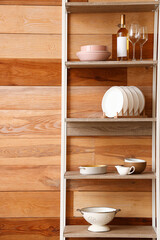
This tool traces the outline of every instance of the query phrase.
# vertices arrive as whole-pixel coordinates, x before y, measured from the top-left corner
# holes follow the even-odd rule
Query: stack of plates
[[[81,46],[81,51],[77,52],[77,54],[78,58],[82,61],[104,61],[108,59],[111,55],[110,51],[109,53],[107,47],[108,46],[100,45],[87,45],[85,46]]]
[[[113,86],[115,87],[111,87],[104,95],[102,101],[102,108],[103,112],[106,116],[110,118],[118,116],[137,116],[143,112],[145,105],[145,98],[141,90],[138,88],[134,86],[123,86],[119,87],[117,86]]]

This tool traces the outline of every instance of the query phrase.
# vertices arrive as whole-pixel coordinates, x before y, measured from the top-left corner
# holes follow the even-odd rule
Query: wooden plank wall
[[[0,7],[0,134],[0,240],[34,240],[59,239],[60,198],[60,149],[61,85],[61,0],[0,0]],[[85,224],[75,210],[78,207],[102,204],[122,208],[122,213],[114,220],[113,224],[141,224],[150,225],[151,210],[150,206],[151,200],[151,181],[126,180],[118,181],[113,180],[103,181],[68,181],[67,207],[68,224]],[[68,117],[101,117],[101,99],[107,88],[114,85],[135,85],[140,87],[146,96],[146,114],[151,117],[152,77],[152,69],[123,69],[92,69],[81,70],[77,69],[69,70],[68,109]],[[111,170],[115,164],[123,164],[124,157],[136,157],[146,159],[148,164],[148,169],[151,169],[151,140],[150,136],[142,137],[68,137],[68,170],[77,170],[78,166],[84,164],[108,164]],[[76,59],[76,53],[82,44],[107,44],[114,59],[116,55],[116,34],[120,16],[116,14],[107,14],[73,14],[69,19],[69,59]],[[149,40],[144,49],[144,58],[152,58],[153,28],[153,13],[137,14],[126,14],[127,26],[132,22],[138,22],[143,25],[147,25],[149,32]],[[139,46],[136,50],[137,57],[139,57]]]

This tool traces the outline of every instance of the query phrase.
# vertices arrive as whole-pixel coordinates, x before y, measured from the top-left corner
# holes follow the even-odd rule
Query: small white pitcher
[[[128,167],[117,165],[119,166],[115,166],[117,170],[120,175],[129,175],[134,173],[135,171],[135,167],[134,166],[130,167]]]

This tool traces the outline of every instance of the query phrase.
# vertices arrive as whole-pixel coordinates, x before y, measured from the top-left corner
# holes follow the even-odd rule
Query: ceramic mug
[[[135,167],[133,166],[129,167],[123,166],[115,166],[117,170],[120,175],[129,175],[134,173],[135,171]]]

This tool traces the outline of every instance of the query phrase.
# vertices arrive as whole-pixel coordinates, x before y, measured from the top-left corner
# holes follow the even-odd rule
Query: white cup
[[[133,173],[134,173],[135,169],[135,167],[134,166],[130,167],[120,166],[115,166],[117,170],[120,175],[129,175]]]

